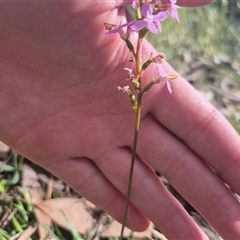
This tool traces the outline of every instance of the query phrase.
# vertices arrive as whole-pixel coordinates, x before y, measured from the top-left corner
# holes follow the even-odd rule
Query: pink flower
[[[129,68],[124,68],[124,71],[125,69],[128,73],[129,79],[126,80],[130,80],[134,78],[133,70]]]
[[[180,7],[176,5],[177,0],[170,0],[170,3],[163,4],[162,5],[160,0],[159,2],[161,3],[157,3],[155,6],[155,9],[162,11],[164,11],[169,10],[171,13],[171,17],[174,18],[180,23],[180,20],[178,14],[177,8],[181,8]]]
[[[144,3],[141,8],[141,13],[143,18],[140,20],[131,25],[131,27],[130,28],[135,31],[138,31],[146,27],[148,27],[151,32],[155,34],[159,32],[161,32],[161,26],[159,21],[161,21],[165,20],[168,16],[168,11],[159,12],[159,13],[154,15],[153,13],[153,9],[151,8],[150,4]],[[136,2],[135,0],[134,2]]]
[[[168,90],[170,94],[172,93],[172,89],[170,84],[169,79],[167,74],[164,70],[161,65],[160,65],[158,70],[161,77],[161,79],[162,77],[164,81],[165,80],[167,87]]]
[[[171,17],[174,18],[180,23],[180,20],[178,14],[177,8],[179,8],[179,6],[175,5],[177,1],[178,0],[170,0],[171,2]]]
[[[133,22],[132,20],[132,22],[128,22],[124,24],[118,26],[113,24],[105,23],[104,24],[104,25],[107,31],[108,30],[106,33],[105,31],[104,34],[110,35],[114,34],[119,33],[121,38],[124,39],[128,39],[128,35],[123,31],[123,28],[126,27],[130,26]]]

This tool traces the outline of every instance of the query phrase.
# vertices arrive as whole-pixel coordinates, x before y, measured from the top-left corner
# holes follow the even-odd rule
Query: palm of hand
[[[127,97],[117,92],[116,86],[126,84],[127,75],[123,69],[126,60],[131,55],[123,47],[122,41],[118,37],[113,38],[113,44],[109,45],[108,39],[103,33],[104,14],[99,14],[94,22],[84,20],[89,24],[83,28],[76,28],[76,22],[82,22],[84,18],[82,12],[69,11],[69,18],[60,22],[55,21],[49,28],[49,20],[44,15],[39,22],[39,15],[31,19],[31,26],[26,26],[21,32],[17,32],[12,39],[22,39],[16,42],[16,48],[10,51],[14,51],[14,57],[18,56],[19,62],[12,62],[11,71],[15,68],[16,75],[14,80],[9,80],[6,85],[9,94],[6,100],[6,107],[13,109],[10,116],[4,120],[17,125],[22,122],[23,127],[5,140],[10,144],[22,152],[28,144],[27,154],[32,159],[43,159],[46,154],[57,157],[52,161],[70,157],[77,157],[84,156],[92,159],[113,147],[124,145],[132,133],[133,121],[132,112]],[[64,5],[55,13],[61,15],[65,9]],[[35,33],[31,30],[38,28],[44,31]],[[120,14],[116,11],[112,15],[112,19]],[[21,16],[23,21],[28,21],[27,16]],[[14,108],[18,110],[13,118]],[[16,87],[12,89],[11,85],[16,83]],[[97,14],[93,8],[93,16]],[[11,102],[7,102],[8,98],[12,98]],[[31,147],[33,153],[28,152]],[[117,135],[121,139],[115,139]],[[42,146],[46,151],[42,152]],[[45,22],[48,26],[43,26]],[[122,54],[117,53],[122,50]],[[101,12],[101,8],[97,10]]]
[[[8,15],[10,23],[4,31],[15,30],[9,39],[9,35],[4,36],[4,45],[10,48],[2,54],[9,68],[4,70],[5,83],[2,97],[3,103],[1,111],[6,113],[0,124],[3,128],[1,138],[10,146],[20,153],[51,171],[74,187],[82,194],[120,219],[123,211],[117,211],[110,208],[107,203],[112,198],[106,197],[100,199],[98,194],[92,194],[89,186],[76,186],[76,177],[81,176],[80,182],[89,182],[93,174],[96,179],[100,179],[93,189],[100,186],[110,189],[104,191],[114,195],[121,195],[108,181],[95,165],[100,163],[108,155],[114,154],[119,149],[131,145],[134,123],[134,115],[127,97],[118,92],[116,86],[126,84],[127,75],[123,69],[130,58],[130,54],[123,45],[121,40],[115,36],[110,44],[107,36],[103,34],[105,30],[103,24],[105,18],[113,23],[117,17],[121,21],[126,21],[123,8],[105,13],[111,6],[92,8],[86,4],[85,8],[62,3],[55,10],[55,4],[48,4],[48,12],[43,3],[34,3],[32,6],[21,4],[21,9],[24,13],[18,11],[20,6],[16,2],[15,7],[6,5],[6,9],[10,6],[14,16]],[[96,18],[87,20],[82,9],[91,8],[92,14],[86,16],[96,16]],[[141,219],[137,223],[143,221],[144,228],[148,222],[140,213]],[[113,167],[113,173],[119,169],[119,162]],[[122,209],[124,205],[124,197],[120,196]],[[142,229],[141,224],[134,223],[135,227]],[[11,131],[12,126],[16,127],[16,131]],[[126,183],[121,187],[125,191]],[[126,170],[125,175],[126,180],[128,175]],[[17,73],[13,78],[12,72]],[[19,15],[15,17],[15,10]],[[37,10],[38,14],[32,15]],[[10,8],[4,11],[10,12]],[[130,156],[126,162],[130,162]],[[73,171],[79,169],[77,173]],[[138,215],[138,211],[133,211]],[[76,169],[74,164],[78,165]]]

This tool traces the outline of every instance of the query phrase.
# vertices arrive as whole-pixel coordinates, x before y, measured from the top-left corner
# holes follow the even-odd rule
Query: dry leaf
[[[48,229],[51,229],[52,221],[50,216],[40,209],[36,208],[34,208],[34,210],[35,216],[38,221],[38,231],[40,238],[40,239],[44,239],[48,236],[49,232]]]
[[[72,223],[74,227],[79,233],[84,234],[88,228],[90,228],[93,224],[93,219],[91,215],[86,209],[83,199],[67,198],[61,198],[57,199],[53,199],[41,202],[36,204],[35,206],[39,209],[40,209],[50,216],[52,220],[58,224],[60,226],[64,227],[65,229],[69,229],[68,222],[67,224],[66,219],[64,215],[65,214],[68,220]]]
[[[45,239],[48,235],[48,231],[49,230],[46,230],[51,228],[52,221],[50,217],[45,212],[40,209],[36,207],[34,207],[34,212],[35,216],[38,221],[38,231],[40,239]],[[29,189],[33,204],[36,206],[37,204],[42,202],[42,198],[40,193],[41,192],[37,190],[39,189]]]
[[[35,170],[26,164],[23,165],[21,176],[22,174],[22,184],[30,188],[40,188],[41,186],[38,180],[39,180],[39,178]]]
[[[1,159],[5,159],[8,155],[8,153],[10,149],[9,147],[0,141],[0,157]]]
[[[57,191],[63,191],[64,189],[64,183],[60,180],[55,178],[51,179],[53,180],[52,186],[52,190]],[[45,185],[47,186],[49,185],[49,181],[52,176],[47,176],[47,175],[42,173],[38,173],[38,177],[40,181],[41,182]]]

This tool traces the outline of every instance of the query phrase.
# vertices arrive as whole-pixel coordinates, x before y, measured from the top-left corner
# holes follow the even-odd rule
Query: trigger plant
[[[134,64],[134,68],[129,68],[126,62],[126,66],[123,70],[126,74],[129,85],[125,86],[117,86],[118,90],[123,92],[129,97],[130,103],[133,109],[133,114],[135,114],[135,122],[134,137],[132,147],[132,153],[128,184],[124,214],[122,222],[122,227],[120,235],[120,239],[122,240],[127,217],[131,194],[135,159],[136,159],[138,138],[141,120],[141,115],[142,103],[144,95],[148,93],[155,84],[165,83],[167,91],[172,94],[171,80],[175,79],[176,75],[168,75],[164,69],[162,64],[165,59],[165,55],[162,53],[152,53],[148,59],[143,59],[142,48],[143,39],[145,38],[147,34],[162,34],[161,22],[164,21],[170,17],[174,19],[180,24],[180,20],[178,14],[178,7],[176,4],[176,0],[170,0],[166,3],[163,3],[159,0],[153,2],[146,0],[132,0],[132,7],[135,13],[134,20],[125,23],[121,25],[117,25],[113,23],[104,23],[106,31],[105,34],[108,35],[118,34],[121,39],[126,43],[126,47],[131,53]],[[142,77],[144,73],[150,65],[155,65],[158,70],[158,76],[152,76],[145,85],[142,82]],[[129,37],[133,32],[137,32],[137,39],[136,43],[132,43]]]

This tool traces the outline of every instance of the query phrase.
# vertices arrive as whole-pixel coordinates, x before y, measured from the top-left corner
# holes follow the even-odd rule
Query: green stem
[[[124,228],[125,228],[127,216],[130,200],[132,185],[133,175],[134,165],[136,157],[137,144],[138,140],[138,135],[140,126],[141,116],[141,106],[143,93],[142,95],[141,91],[138,95],[138,103],[136,111],[135,126],[134,138],[133,145],[132,154],[130,171],[129,176],[127,193],[127,197],[125,205],[123,222],[122,223],[122,227],[121,229],[120,240],[124,239],[123,238]]]
[[[141,78],[142,64],[141,56],[142,57],[140,53],[141,51],[141,47],[142,39],[138,38],[137,46],[136,51],[136,55],[135,59],[136,63],[136,69],[139,77],[139,81],[141,85],[141,80],[140,82]]]

